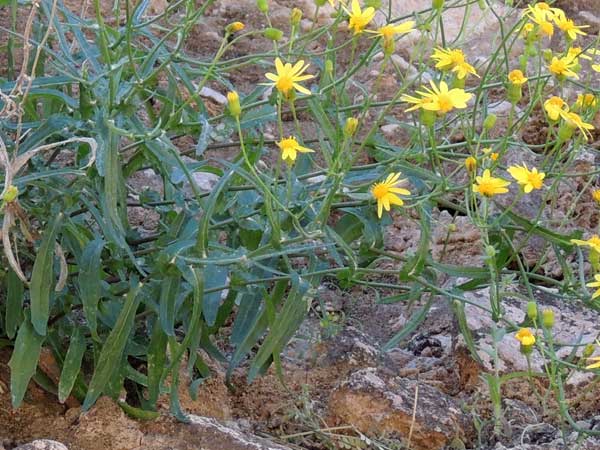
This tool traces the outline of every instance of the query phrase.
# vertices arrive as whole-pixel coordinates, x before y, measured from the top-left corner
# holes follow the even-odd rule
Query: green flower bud
[[[435,10],[439,10],[444,7],[445,0],[432,0],[432,8]]]
[[[19,192],[17,187],[13,185],[10,185],[6,190],[2,196],[2,200],[7,203],[11,203],[15,201],[18,196]]]
[[[232,116],[238,118],[241,114],[241,107],[238,94],[234,91],[232,91],[227,93],[228,105],[229,110]]]
[[[595,350],[595,348],[594,344],[589,344],[585,346],[583,351],[582,354],[583,358],[587,358],[591,357]]]
[[[492,258],[495,257],[496,253],[496,249],[491,245],[487,245],[485,248],[485,253],[488,258]]]
[[[268,0],[257,0],[256,4],[259,11],[265,14],[267,13],[269,9]]]
[[[483,128],[487,131],[491,130],[495,125],[497,120],[497,116],[494,114],[488,114],[483,123]]]
[[[574,129],[570,127],[565,123],[564,123],[559,127],[558,134],[559,139],[561,142],[565,142],[569,140],[572,136],[574,132]]]
[[[273,41],[276,42],[282,39],[283,35],[283,31],[276,28],[272,28],[270,27],[265,29],[263,33],[264,37]]]
[[[553,310],[549,309],[546,309],[542,311],[542,323],[543,327],[549,329],[553,328],[553,327],[555,323],[555,316]]]
[[[420,114],[420,120],[422,124],[428,127],[433,127],[437,118],[437,116],[435,112],[421,109]]]
[[[329,59],[328,58],[325,62],[325,71],[329,74],[331,75],[333,72],[334,64],[333,66],[333,61]]]
[[[529,301],[527,304],[527,317],[533,321],[535,321],[537,318],[538,313],[537,308],[537,303],[533,301]]]
[[[376,10],[380,9],[382,4],[381,0],[366,0],[365,3],[365,7],[372,7]]]
[[[321,7],[323,7],[327,2],[327,0],[315,0],[315,2],[316,6]]]
[[[515,104],[519,102],[521,100],[522,96],[522,86],[517,84],[509,83],[507,87],[507,98],[510,103]]]

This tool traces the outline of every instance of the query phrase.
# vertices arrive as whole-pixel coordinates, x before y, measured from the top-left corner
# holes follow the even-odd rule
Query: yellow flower
[[[521,37],[526,38],[534,29],[535,28],[533,24],[531,23],[526,23],[523,27],[521,33]]]
[[[594,189],[596,190],[592,191],[592,197],[595,202],[599,205],[600,205],[600,189]]]
[[[266,73],[265,76],[273,83],[264,83],[267,85],[272,85],[281,93],[287,98],[293,89],[308,95],[312,94],[309,90],[299,84],[299,82],[314,78],[314,75],[302,75],[310,65],[308,64],[305,65],[303,60],[299,60],[295,65],[288,63],[284,65],[280,58],[275,59],[276,74],[270,73]]]
[[[507,170],[512,177],[516,180],[518,184],[522,186],[524,193],[530,193],[534,189],[541,189],[543,185],[543,181],[545,177],[545,174],[541,172],[538,172],[537,168],[532,168],[530,171],[524,163],[523,166],[510,166]]]
[[[508,79],[511,84],[519,86],[522,85],[528,81],[528,80],[524,75],[521,70],[516,69],[516,70],[511,71],[508,75]]]
[[[554,20],[556,24],[567,36],[571,40],[575,40],[577,37],[577,35],[585,35],[587,34],[580,29],[587,28],[587,25],[579,26],[575,25],[574,21],[566,17],[566,16],[562,10],[554,15]]]
[[[452,49],[436,48],[431,58],[438,63],[434,67],[443,70],[451,70],[456,73],[458,79],[464,79],[468,74],[472,74],[478,76],[474,67],[467,63],[464,53],[459,49]]]
[[[408,21],[397,25],[389,24],[379,28],[375,31],[369,30],[365,30],[369,33],[374,33],[382,37],[386,42],[391,40],[398,34],[405,34],[414,31],[415,21]]]
[[[397,187],[398,184],[404,182],[406,180],[399,180],[401,173],[390,173],[383,182],[376,183],[372,186],[371,191],[372,195],[377,200],[378,216],[381,219],[383,210],[390,211],[390,205],[395,205],[402,206],[405,202],[397,195],[410,195],[410,191],[403,188]]]
[[[281,156],[284,161],[291,163],[295,161],[297,157],[297,153],[310,153],[315,152],[308,148],[301,146],[295,138],[290,136],[289,138],[283,139],[279,142],[277,144],[281,151]]]
[[[580,246],[588,247],[592,250],[600,253],[600,237],[597,235],[593,235],[587,240],[583,240],[571,239],[570,243]]]
[[[576,106],[581,109],[589,107],[591,108],[595,106],[596,106],[597,102],[596,96],[594,94],[590,93],[585,93],[587,94],[579,94],[575,103]]]
[[[592,69],[597,72],[600,72],[600,64],[595,64],[591,65]]]
[[[563,112],[559,113],[569,128],[573,129],[577,128],[583,133],[585,140],[592,137],[590,130],[594,130],[594,126],[588,123],[583,122],[582,118],[577,114],[573,112]]]
[[[350,17],[348,28],[354,30],[354,34],[360,34],[371,21],[375,15],[375,9],[372,7],[368,7],[363,10],[362,11],[358,0],[352,0],[351,11],[347,10],[344,6],[344,9]]]
[[[241,107],[238,93],[235,91],[231,91],[227,93],[228,105],[228,107],[230,112],[233,117],[239,117],[241,114]]]
[[[405,111],[409,111],[421,108],[427,111],[435,111],[439,114],[444,114],[455,108],[459,109],[463,109],[467,107],[467,103],[471,98],[473,94],[467,93],[462,89],[458,88],[448,89],[448,85],[442,80],[438,88],[433,81],[430,81],[431,89],[423,87],[424,91],[416,91],[422,98],[418,98],[406,95],[401,96],[401,100],[406,102],[416,104]]]
[[[230,24],[226,27],[226,31],[230,33],[235,33],[240,31],[244,29],[245,28],[245,24],[241,22],[237,21]]]
[[[589,287],[597,288],[597,290],[593,293],[592,298],[593,299],[600,297],[600,274],[597,274],[593,276],[595,280],[596,281],[587,283],[586,286]]]
[[[497,161],[497,160],[499,157],[499,153],[495,152],[491,152],[489,156],[492,161]]]
[[[584,52],[583,51],[581,47],[570,47],[567,51],[566,57],[572,60],[577,63],[579,58],[585,59],[587,60],[591,60],[593,59]]]
[[[476,169],[477,165],[477,159],[472,156],[470,156],[465,159],[464,164],[468,172],[472,172]]]
[[[551,37],[554,32],[554,28],[553,24],[549,20],[553,19],[553,15],[549,10],[537,8],[537,7],[528,6],[526,13],[530,20],[536,24],[539,28],[542,34]]]
[[[500,178],[492,177],[489,169],[486,169],[483,174],[483,176],[476,176],[476,182],[472,186],[473,192],[479,193],[487,197],[493,197],[494,195],[503,194],[508,192],[507,186],[510,185],[510,182]]]
[[[551,98],[547,100],[544,104],[544,108],[548,115],[551,120],[556,121],[558,120],[561,113],[569,110],[567,103],[561,98],[556,96],[552,96]]]
[[[594,363],[590,364],[585,367],[587,369],[595,369],[600,367],[600,357],[597,356],[595,357],[588,358],[588,361],[595,361]]]
[[[556,14],[562,13],[564,14],[562,10],[559,8],[550,7],[549,3],[543,2],[537,2],[532,8],[537,11],[542,12],[540,13],[545,14],[545,17],[552,19]]]
[[[568,57],[563,57],[559,58],[554,56],[548,68],[551,73],[559,77],[571,77],[577,79],[579,78],[577,74],[572,69],[577,68],[577,62],[572,60]]]
[[[534,345],[536,341],[535,336],[530,332],[532,331],[528,328],[522,328],[515,334],[515,338],[520,342],[522,346],[528,347]]]

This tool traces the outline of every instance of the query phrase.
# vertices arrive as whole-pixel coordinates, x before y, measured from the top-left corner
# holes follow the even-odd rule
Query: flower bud
[[[11,203],[15,201],[18,196],[19,192],[17,187],[13,185],[10,185],[5,191],[2,197],[2,200],[7,203]]]
[[[457,225],[454,223],[450,223],[448,226],[448,231],[454,233],[452,232],[456,232],[458,229]]]
[[[487,245],[485,248],[485,253],[487,257],[491,258],[495,257],[496,253],[496,249],[491,245]]]
[[[299,8],[293,8],[291,13],[290,20],[291,25],[295,27],[298,26],[302,18],[303,13],[302,12]]]
[[[582,353],[582,357],[587,359],[588,358],[592,356],[595,350],[595,348],[594,344],[589,344],[585,346]]]
[[[491,113],[492,114],[488,114],[483,123],[483,128],[487,131],[491,130],[495,125],[497,120],[497,116],[495,114]]]
[[[327,0],[315,0],[315,2],[316,6],[321,7],[323,7],[327,2]]]
[[[555,316],[553,310],[549,309],[546,309],[542,311],[542,323],[543,327],[549,329],[553,328],[553,327],[555,323]]]
[[[283,35],[283,31],[280,30],[276,28],[275,28],[270,27],[265,29],[263,33],[264,37],[273,41],[276,42],[282,39]]]
[[[432,8],[435,10],[439,10],[443,8],[445,1],[443,0],[432,0]]]
[[[428,127],[433,127],[435,123],[437,116],[435,112],[422,109],[421,108],[420,115],[420,120],[422,124]]]
[[[371,7],[377,10],[381,8],[382,2],[381,0],[365,0],[365,7]]]
[[[538,314],[537,307],[537,303],[533,301],[529,301],[527,304],[527,316],[530,320],[535,321],[537,318]]]
[[[594,201],[595,201],[597,205],[600,205],[600,189],[594,189],[596,190],[592,191],[592,197]]]
[[[465,159],[464,164],[468,172],[473,172],[476,170],[477,166],[477,159],[472,156],[470,156]]]
[[[259,11],[265,14],[267,13],[269,9],[268,0],[257,0],[256,4]]]
[[[518,84],[509,83],[507,87],[507,98],[510,103],[514,105],[520,101],[522,97],[522,86]]]
[[[353,117],[349,117],[351,118],[347,118],[344,128],[344,135],[348,137],[352,137],[355,133],[358,127],[358,119],[357,119]]]
[[[569,140],[572,136],[574,132],[574,128],[572,128],[565,122],[563,122],[559,128],[558,133],[558,137],[561,142],[565,142]]]
[[[545,49],[542,53],[543,58],[546,63],[550,63],[551,62],[554,55],[554,54],[551,49]]]
[[[333,74],[333,67],[334,69],[333,61],[329,59],[328,58],[325,62],[325,72],[329,74],[329,75]]]
[[[241,107],[238,93],[235,91],[231,91],[227,93],[228,105],[229,110],[231,115],[236,118],[239,118],[241,114]]]
[[[236,22],[230,23],[226,28],[226,32],[232,34],[243,30],[245,27],[244,23],[237,21]]]

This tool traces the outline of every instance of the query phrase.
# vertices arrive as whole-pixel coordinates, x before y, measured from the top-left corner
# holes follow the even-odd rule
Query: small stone
[[[43,439],[41,440],[36,440],[30,443],[14,448],[13,450],[69,450],[64,444],[55,441]]]

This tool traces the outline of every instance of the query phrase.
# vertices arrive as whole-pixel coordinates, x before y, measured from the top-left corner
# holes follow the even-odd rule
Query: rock
[[[552,331],[554,341],[563,344],[556,352],[559,357],[567,357],[573,349],[569,344],[580,344],[576,353],[580,356],[583,349],[583,344],[594,343],[596,335],[596,325],[600,319],[600,314],[584,305],[575,303],[558,302],[555,298],[541,290],[535,290],[534,294],[540,311],[551,308],[555,315],[555,325]],[[482,313],[481,307],[490,309],[490,298],[488,288],[463,293],[469,303],[465,305],[465,313],[468,327],[474,334],[479,349],[478,353],[484,364],[485,368],[489,370],[493,368],[491,357],[487,352],[493,350],[493,342],[491,336],[491,331],[493,324],[490,314]],[[499,369],[503,372],[527,371],[527,361],[520,351],[520,346],[513,333],[508,333],[503,336],[498,344],[498,351],[500,359]],[[525,319],[526,301],[506,294],[502,299],[502,306],[504,317],[509,321],[516,324],[521,323]],[[588,381],[594,376],[590,373],[578,372],[568,378],[567,385],[576,386]],[[543,371],[543,358],[535,349],[531,356],[531,366],[534,371]],[[516,291],[517,287],[511,288]]]
[[[219,104],[224,105],[227,103],[227,99],[224,95],[219,92],[218,92],[211,88],[205,86],[199,91],[200,96],[211,99],[212,100]]]
[[[30,443],[16,447],[12,450],[69,450],[66,446],[56,441],[50,440],[42,439],[40,440],[36,440]]]
[[[261,438],[245,433],[234,427],[223,424],[213,419],[193,415],[188,417],[191,422],[185,426],[174,421],[170,424],[150,424],[139,444],[130,450],[162,450],[168,448],[180,450],[275,450],[292,450],[288,447],[282,446]]]
[[[377,368],[368,368],[354,372],[334,390],[329,401],[329,411],[336,424],[350,424],[363,433],[375,435],[392,434],[399,436],[406,441],[412,429],[410,448],[417,450],[430,450],[441,449],[456,438],[462,439],[471,434],[471,419],[461,411],[459,406],[454,400],[437,389],[417,381],[399,377],[385,377]]]

